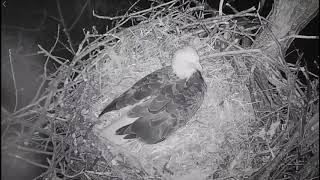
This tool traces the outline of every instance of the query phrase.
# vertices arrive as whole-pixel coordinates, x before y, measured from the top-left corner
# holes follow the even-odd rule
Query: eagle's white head
[[[188,79],[196,70],[202,71],[202,67],[200,64],[199,59],[200,59],[196,51],[196,50],[189,46],[185,47],[176,51],[174,55],[172,60],[172,64],[173,72],[181,79]]]

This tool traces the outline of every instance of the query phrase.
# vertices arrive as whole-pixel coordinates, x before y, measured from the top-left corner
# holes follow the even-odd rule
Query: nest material
[[[144,169],[150,172],[155,171],[162,171],[164,166],[177,175],[182,175],[193,170],[197,169],[205,174],[213,171],[207,168],[211,163],[221,164],[220,158],[213,155],[224,140],[228,135],[231,142],[239,145],[243,144],[243,140],[232,136],[241,134],[248,141],[249,137],[246,131],[249,122],[253,115],[248,91],[243,82],[244,79],[236,78],[231,65],[218,58],[210,58],[201,60],[204,69],[203,74],[208,85],[208,90],[203,105],[194,118],[183,128],[179,130],[164,141],[154,145],[146,145],[136,140],[125,147],[125,151],[130,151],[141,163]],[[93,111],[99,112],[103,107],[122,92],[127,89],[138,80],[149,73],[161,67],[160,58],[163,59],[165,64],[170,64],[171,58],[160,56],[168,53],[162,52],[157,48],[148,48],[155,46],[149,44],[157,44],[157,41],[150,38],[146,44],[140,43],[133,44],[129,41],[136,42],[143,41],[144,34],[131,31],[133,38],[126,38],[125,44],[120,43],[115,47],[115,51],[122,52],[127,49],[136,49],[140,48],[142,52],[129,53],[122,56],[117,55],[121,59],[125,59],[125,63],[121,63],[119,66],[112,68],[112,57],[104,64],[102,69],[109,69],[102,78],[102,92],[105,103],[97,102],[98,105],[93,107]],[[103,123],[107,125],[111,121],[119,119],[121,112],[113,112],[102,118]],[[100,124],[93,129],[98,136],[103,130],[103,125]],[[211,50],[203,48],[198,54],[203,54]],[[186,44],[181,42],[177,42],[176,46],[182,46]],[[239,147],[233,146],[235,152],[239,152]],[[194,37],[190,36],[188,41],[193,42]],[[160,54],[159,58],[151,57],[156,54]],[[109,150],[101,148],[102,152]],[[152,56],[145,55],[146,51]],[[168,42],[168,46],[175,43]],[[118,77],[129,77],[124,79]],[[231,132],[229,135],[224,132]],[[165,47],[165,49],[175,49]],[[151,29],[154,25],[149,26]],[[210,168],[218,168],[218,166]]]
[[[161,173],[166,176],[172,176],[177,177],[197,171],[202,176],[218,170],[220,165],[223,164],[229,153],[221,152],[220,146],[224,146],[225,140],[229,141],[230,148],[226,151],[233,152],[231,156],[241,159],[251,151],[250,149],[240,149],[244,147],[249,147],[250,136],[248,127],[254,116],[249,93],[245,85],[245,81],[249,74],[243,74],[243,77],[238,77],[232,67],[231,62],[218,57],[219,58],[202,58],[201,63],[203,66],[203,75],[208,85],[208,90],[203,104],[201,108],[192,120],[183,128],[179,130],[164,141],[154,145],[147,145],[135,140],[131,143],[123,147],[114,148],[102,134],[104,126],[119,118],[121,112],[110,113],[102,119],[103,123],[94,127],[94,131],[97,136],[101,138],[99,142],[104,144],[99,148],[105,156],[110,156],[110,150],[111,154],[119,151],[127,155],[134,156],[133,161],[138,160],[141,164],[141,168],[151,174]],[[127,89],[141,78],[164,65],[170,64],[172,53],[183,46],[190,45],[196,48],[201,58],[205,54],[217,52],[208,47],[208,42],[209,38],[201,39],[191,34],[182,36],[172,33],[169,34],[170,27],[165,27],[171,23],[162,25],[160,20],[156,20],[137,28],[130,28],[116,35],[120,40],[112,47],[107,48],[99,52],[107,55],[101,67],[102,99],[105,103],[99,102],[91,109],[97,114],[111,100]],[[232,170],[244,163],[248,164],[252,159],[246,159],[245,161],[233,162]],[[166,41],[159,46],[159,41]],[[93,76],[99,76],[99,74],[90,74]],[[110,145],[108,150],[105,144]]]
[[[67,66],[63,66],[54,74],[55,78],[51,82],[46,95],[38,101],[47,100],[44,104],[45,112],[32,105],[15,113],[16,117],[24,117],[29,112],[34,113],[43,119],[31,128],[35,131],[44,127],[50,127],[47,133],[53,143],[52,159],[48,169],[65,177],[75,178],[79,176],[97,179],[113,178],[132,179],[212,179],[229,177],[243,179],[271,161],[281,151],[285,151],[280,147],[288,141],[287,137],[291,137],[289,132],[294,123],[287,121],[287,102],[289,98],[292,109],[305,106],[300,93],[293,92],[289,89],[290,85],[280,72],[284,65],[269,57],[260,50],[245,48],[239,45],[239,37],[252,37],[242,28],[238,27],[232,16],[221,16],[200,20],[196,19],[198,9],[173,8],[171,4],[167,4],[167,9],[159,12],[162,16],[151,14],[149,19],[137,25],[122,30],[101,35],[88,33],[81,44],[73,61]],[[112,144],[100,134],[103,127],[120,116],[121,112],[110,112],[102,119],[96,118],[103,107],[141,78],[155,70],[171,63],[171,56],[178,49],[189,44],[197,49],[203,69],[202,73],[208,87],[203,105],[186,126],[178,130],[164,141],[154,145],[147,145],[137,140],[121,147]],[[275,88],[271,90],[265,89],[267,83],[272,83]],[[268,109],[266,101],[272,104],[274,109]],[[305,147],[309,150],[315,143],[310,143]],[[283,129],[282,121],[286,121],[287,128]],[[264,77],[256,76],[263,71]],[[314,111],[309,113],[308,117],[312,116]]]

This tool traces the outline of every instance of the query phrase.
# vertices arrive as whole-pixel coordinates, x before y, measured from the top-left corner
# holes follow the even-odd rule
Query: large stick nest
[[[299,84],[295,74],[300,68],[290,68],[287,64],[265,54],[262,49],[254,49],[244,43],[255,39],[256,34],[266,22],[257,13],[241,12],[235,15],[217,15],[212,11],[206,11],[202,5],[190,6],[190,2],[178,5],[176,0],[143,11],[119,17],[118,26],[104,34],[87,32],[73,60],[62,65],[53,75],[46,92],[34,103],[13,113],[3,114],[2,129],[10,129],[12,124],[30,127],[26,131],[13,135],[3,133],[3,153],[17,146],[25,150],[49,154],[47,170],[41,177],[50,177],[92,179],[217,179],[231,178],[236,179],[262,177],[267,172],[269,177],[278,178],[298,174],[303,177],[314,177],[316,171],[306,173],[304,169],[318,167],[318,115],[316,115],[318,104],[318,81],[310,82],[305,90],[303,85]],[[180,129],[163,142],[153,145],[147,145],[137,140],[120,147],[111,143],[102,133],[105,126],[120,116],[120,112],[112,112],[100,119],[96,117],[104,106],[144,76],[166,65],[170,65],[172,54],[178,49],[187,45],[193,46],[198,52],[203,69],[202,73],[208,87],[204,102],[199,110],[186,126]],[[248,27],[237,21],[238,18],[247,18],[247,22],[252,17],[259,17],[260,21]],[[121,24],[138,19],[138,25],[120,29]],[[43,50],[46,55],[56,61],[60,59]],[[292,162],[303,164],[299,166]]]

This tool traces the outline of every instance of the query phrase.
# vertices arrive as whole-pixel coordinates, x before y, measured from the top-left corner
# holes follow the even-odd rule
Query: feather
[[[125,118],[117,120],[108,127],[108,134],[113,141],[118,144],[123,139],[129,139],[138,138],[149,144],[153,144],[162,141],[177,129],[186,124],[201,106],[207,86],[200,72],[202,69],[199,63],[199,58],[194,50],[189,48],[178,50],[174,57],[172,66],[167,66],[148,75],[136,82],[133,86],[111,102],[101,113],[99,117],[108,112],[129,106],[133,106],[126,114]],[[178,66],[186,69],[177,68]],[[186,54],[180,55],[186,51]],[[181,66],[178,64],[182,62]],[[192,56],[187,56],[188,54]]]
[[[135,83],[131,88],[126,91],[121,95],[115,99],[108,105],[104,108],[104,110],[100,113],[98,117],[100,117],[104,114],[111,111],[120,109],[128,106],[129,105],[137,104],[137,103],[145,98],[146,98],[152,94],[157,93],[162,85],[164,83],[168,81],[166,75],[165,75],[168,70],[169,67],[161,69],[160,69],[146,76]]]

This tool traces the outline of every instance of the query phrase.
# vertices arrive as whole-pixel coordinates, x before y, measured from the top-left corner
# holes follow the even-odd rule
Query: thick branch
[[[268,20],[273,24],[268,24],[267,26],[278,40],[287,36],[297,34],[315,17],[318,12],[319,6],[319,0],[275,0],[274,3],[273,8],[268,17]],[[255,42],[254,47],[261,47],[266,49],[266,50],[272,57],[276,57],[278,54],[276,49],[277,47],[276,43],[271,43],[274,42],[273,38],[269,35],[268,30],[265,29],[259,36]],[[290,38],[280,42],[283,51],[285,52],[291,43],[295,38]]]

